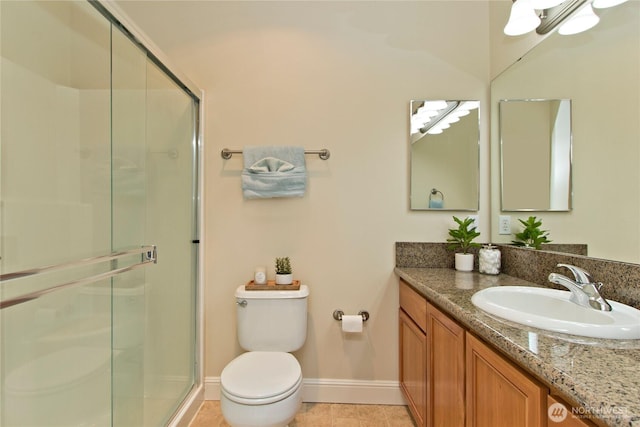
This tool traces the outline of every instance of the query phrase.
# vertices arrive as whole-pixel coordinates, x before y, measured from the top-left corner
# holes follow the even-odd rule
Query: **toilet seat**
[[[221,390],[226,397],[235,402],[248,405],[263,405],[279,401],[286,398],[298,390],[302,382],[302,375],[300,365],[293,355],[283,352],[253,351],[242,354],[230,362],[223,370],[221,376]]]

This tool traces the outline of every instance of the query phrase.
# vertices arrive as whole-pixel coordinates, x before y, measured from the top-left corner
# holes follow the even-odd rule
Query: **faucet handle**
[[[593,277],[585,270],[581,268],[571,265],[560,263],[556,267],[565,267],[569,269],[573,274],[575,279],[578,284],[583,284],[594,283]]]

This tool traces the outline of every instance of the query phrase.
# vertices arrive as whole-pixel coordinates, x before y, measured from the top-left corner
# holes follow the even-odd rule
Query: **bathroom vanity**
[[[572,340],[543,331],[516,325],[491,317],[471,304],[471,296],[480,289],[500,285],[540,286],[509,275],[488,276],[477,273],[461,273],[449,268],[428,268],[398,267],[394,270],[399,277],[400,378],[401,387],[417,424],[421,426],[520,426],[524,427],[555,426],[640,426],[640,379],[638,373],[640,357],[640,343],[636,341],[618,341],[576,337]],[[563,422],[552,416],[555,402],[562,402],[575,417],[568,413]]]

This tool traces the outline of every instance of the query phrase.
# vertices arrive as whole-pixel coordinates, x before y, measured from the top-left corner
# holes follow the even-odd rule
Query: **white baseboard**
[[[407,405],[401,391],[398,381],[376,381],[356,380],[322,379],[305,378],[303,382],[303,388],[302,397],[304,402],[313,402],[361,404]],[[220,400],[220,377],[206,377],[205,382],[205,400]]]

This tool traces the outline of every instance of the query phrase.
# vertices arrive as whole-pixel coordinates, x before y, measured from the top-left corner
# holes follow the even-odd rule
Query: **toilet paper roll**
[[[342,315],[342,331],[350,333],[357,333],[362,332],[363,328],[363,319],[361,315]]]

